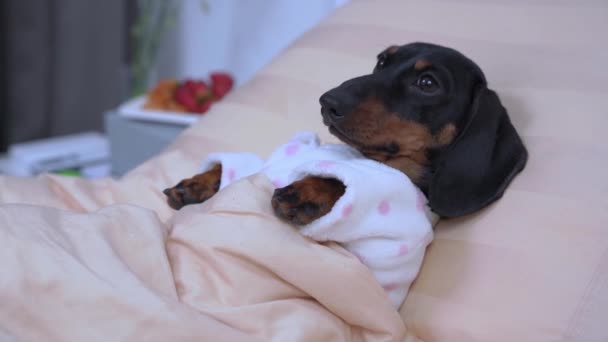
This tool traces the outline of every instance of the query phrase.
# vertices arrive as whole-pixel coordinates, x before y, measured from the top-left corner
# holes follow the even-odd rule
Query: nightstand
[[[112,176],[121,176],[157,154],[169,145],[186,127],[182,125],[176,125],[143,121],[126,118],[113,111],[105,113],[105,130],[110,143]]]

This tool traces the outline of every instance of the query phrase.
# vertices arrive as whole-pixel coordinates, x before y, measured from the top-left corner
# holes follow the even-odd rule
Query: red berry
[[[208,111],[213,101],[212,102],[209,98],[208,100],[201,102],[198,103],[194,112],[202,114]]]
[[[215,72],[210,74],[211,82],[211,89],[214,96],[218,99],[223,97],[232,89],[234,82],[233,78],[229,74],[221,72]]]
[[[181,84],[182,84],[189,89],[193,89],[193,87],[195,83],[195,81],[191,79],[187,79],[183,80]]]
[[[196,110],[198,102],[195,95],[190,90],[188,86],[188,82],[186,82],[181,84],[175,89],[174,96],[175,101],[185,107],[188,111],[192,111]]]
[[[207,85],[204,81],[191,81],[193,82],[187,84],[189,90],[199,99],[201,99],[209,96],[210,95],[210,91],[208,86]]]

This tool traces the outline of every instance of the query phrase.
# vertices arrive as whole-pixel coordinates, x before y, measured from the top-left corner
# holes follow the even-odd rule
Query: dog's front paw
[[[199,174],[191,178],[182,180],[178,184],[171,188],[167,188],[163,192],[167,197],[167,203],[174,209],[179,210],[185,205],[201,203],[208,199],[218,192],[220,186],[222,166],[218,165],[205,173]]]
[[[279,188],[275,190],[271,201],[272,206],[276,215],[283,220],[296,225],[306,225],[323,216],[330,212],[336,202],[345,193],[345,185],[340,181],[335,179],[310,176],[303,179],[283,188]]]

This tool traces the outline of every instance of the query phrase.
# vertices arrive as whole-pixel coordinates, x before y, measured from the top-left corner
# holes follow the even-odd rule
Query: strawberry
[[[202,114],[208,111],[213,101],[210,99],[203,101],[198,103],[194,112]]]
[[[211,90],[209,87],[204,81],[198,81],[190,79],[185,80],[177,86],[173,95],[176,102],[183,106],[188,112],[195,113],[205,113],[210,107],[217,97],[216,93],[222,96],[232,87],[232,79],[226,75],[220,75],[212,85]]]
[[[233,78],[229,74],[221,72],[214,72],[210,74],[211,82],[211,90],[213,94],[216,99],[221,99],[232,89],[234,82]]]
[[[206,83],[203,81],[196,81],[188,80],[190,81],[186,81],[186,85],[190,91],[194,94],[199,101],[207,98],[211,96],[210,90]]]
[[[188,81],[187,81],[177,86],[174,93],[174,97],[175,101],[185,107],[188,111],[192,112],[196,110],[198,103],[197,99],[193,92],[192,93],[188,86]]]
[[[196,81],[195,81],[191,79],[187,79],[183,81],[182,80],[182,84],[191,92],[194,92],[196,85]]]

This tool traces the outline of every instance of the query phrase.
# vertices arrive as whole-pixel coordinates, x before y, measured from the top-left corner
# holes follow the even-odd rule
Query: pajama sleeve
[[[296,166],[307,160],[306,157],[319,146],[319,140],[315,133],[311,132],[301,132],[296,134],[284,145],[278,147],[265,162],[255,154],[243,152],[227,152],[210,154],[201,166],[201,172],[207,171],[219,163],[222,167],[222,172],[220,186],[220,190],[235,181],[257,173],[262,172],[269,178],[275,187],[281,187],[285,185],[287,174]]]
[[[263,160],[256,155],[251,153],[241,152],[225,152],[221,153],[211,153],[202,164],[200,170],[202,172],[208,171],[216,165],[220,164],[222,167],[222,171],[220,185],[220,190],[224,188],[231,183],[237,180],[247,177],[260,171],[264,163]]]
[[[431,241],[433,236],[431,223],[426,208],[426,198],[404,174],[383,164],[365,158],[324,160],[301,165],[290,175],[290,183],[309,175],[328,177],[339,179],[346,185],[345,193],[337,202],[328,214],[301,228],[300,233],[318,241],[334,241],[339,243],[356,256],[371,270],[377,280],[386,291],[394,306],[398,308],[406,297],[409,287],[418,274],[427,246]]]

